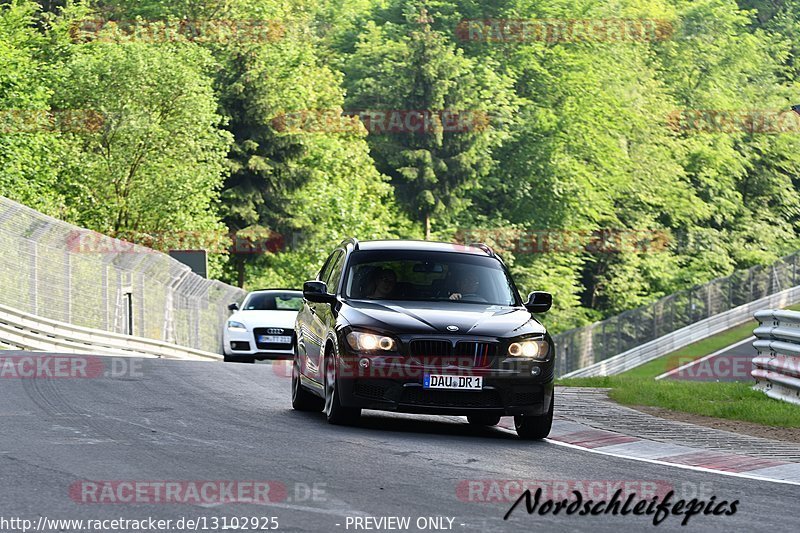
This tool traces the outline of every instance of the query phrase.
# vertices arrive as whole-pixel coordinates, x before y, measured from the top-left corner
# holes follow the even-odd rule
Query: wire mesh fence
[[[696,322],[798,285],[798,252],[783,258],[770,266],[756,266],[665,297],[653,303],[587,326],[567,331],[554,336],[557,353],[556,373],[560,376],[614,356]]]
[[[210,352],[221,352],[222,327],[228,315],[227,304],[243,299],[244,291],[215,280],[208,280],[192,272],[190,268],[163,253],[92,232],[53,218],[0,196],[0,303],[32,314],[81,326],[156,339]],[[93,246],[81,246],[87,236]]]
[[[163,253],[86,230],[48,216],[0,196],[0,303],[32,314],[81,326],[150,338],[213,352],[221,351],[222,326],[228,315],[227,305],[244,297],[244,290],[196,275],[186,266]],[[609,358],[698,321],[798,285],[798,252],[767,266],[757,266],[663,298],[651,304],[587,326],[554,336],[558,356],[556,372],[561,375]]]

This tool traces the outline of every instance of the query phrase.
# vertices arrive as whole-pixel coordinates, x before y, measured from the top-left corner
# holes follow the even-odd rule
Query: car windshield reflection
[[[516,305],[518,301],[513,287],[497,260],[490,258],[449,253],[429,253],[416,256],[407,252],[401,257],[385,253],[359,252],[354,254],[349,266],[346,287],[347,296],[354,299],[426,302],[445,302],[508,306]]]
[[[302,306],[303,301],[302,296],[295,293],[251,293],[244,302],[242,306],[242,310],[275,310],[298,311]]]

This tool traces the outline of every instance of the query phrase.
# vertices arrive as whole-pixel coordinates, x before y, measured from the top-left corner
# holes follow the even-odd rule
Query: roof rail
[[[466,245],[468,246],[466,247],[473,247],[478,248],[482,250],[487,253],[490,257],[496,257],[495,253],[491,247],[484,243],[470,243]]]
[[[353,249],[354,251],[359,249],[359,241],[354,237],[347,237],[349,238],[345,238],[342,242],[341,245],[351,244],[353,245]]]

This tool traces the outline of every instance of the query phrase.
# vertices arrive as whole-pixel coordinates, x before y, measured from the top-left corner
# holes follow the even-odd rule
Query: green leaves
[[[49,102],[51,91],[46,78],[52,67],[41,60],[39,52],[45,41],[33,27],[37,8],[32,2],[15,1],[0,6],[0,194],[55,216],[71,218],[62,199],[55,190],[62,157],[71,151],[55,125],[55,115],[51,114]]]
[[[460,127],[447,120],[449,115],[488,115],[491,101],[494,113],[513,113],[516,103],[509,78],[493,70],[492,65],[469,58],[452,42],[452,35],[433,27],[440,12],[421,7],[417,2],[400,2],[392,6],[405,16],[397,22],[384,22],[377,18],[368,23],[345,62],[345,82],[348,88],[347,107],[353,109],[378,109],[397,114],[421,113],[426,116],[426,127],[415,131],[408,128],[368,137],[378,168],[390,176],[400,198],[412,217],[422,222],[427,238],[431,232],[431,219],[452,220],[470,204],[465,191],[478,187],[494,166],[491,150],[499,145],[502,136],[473,122]]]
[[[513,245],[503,252],[523,291],[550,290],[557,295],[548,322],[558,330],[637,306],[669,293],[797,250],[800,209],[800,134],[723,128],[724,113],[781,112],[797,102],[799,1],[623,0],[608,4],[587,1],[333,0],[200,0],[94,0],[40,14],[34,2],[16,0],[0,6],[0,109],[49,113],[78,108],[103,113],[102,127],[88,132],[26,126],[26,131],[0,132],[0,193],[100,231],[202,231],[282,236],[286,249],[236,253],[224,260],[225,280],[247,285],[296,285],[315,272],[332,243],[344,237],[427,237],[448,240],[468,230],[492,240],[492,233],[543,231],[557,236],[604,230],[647,232],[669,236],[660,250],[554,250],[540,254]],[[667,31],[650,40],[468,40],[464,19],[543,19],[551,24],[626,18],[658,21]],[[242,27],[274,23],[283,30],[273,39],[207,39],[186,35],[151,43],[119,34],[124,24],[199,25],[205,22],[234,21]],[[116,32],[76,40],[75,25],[100,16],[121,20]]]
[[[218,223],[213,208],[222,180],[225,157],[231,137],[220,129],[222,118],[217,114],[211,79],[205,72],[212,63],[210,56],[198,47],[188,44],[164,44],[157,47],[139,43],[113,44],[96,43],[76,48],[63,66],[54,100],[55,105],[66,108],[91,109],[104,117],[99,132],[79,136],[73,140],[83,149],[80,164],[71,178],[84,186],[94,201],[82,207],[80,221],[102,231],[179,231],[213,227]]]

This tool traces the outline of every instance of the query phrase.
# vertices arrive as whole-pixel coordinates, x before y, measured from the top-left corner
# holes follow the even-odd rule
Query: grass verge
[[[751,335],[756,323],[750,322],[693,344],[617,376],[557,380],[558,385],[576,387],[598,387],[611,388],[609,397],[623,405],[658,407],[680,412],[725,419],[738,420],[769,426],[800,428],[800,407],[772,399],[760,392],[752,390],[752,383],[707,382],[667,380],[655,381],[655,377],[667,371],[669,366],[679,359],[683,363],[706,356]],[[800,310],[799,305],[788,308],[794,310]]]

